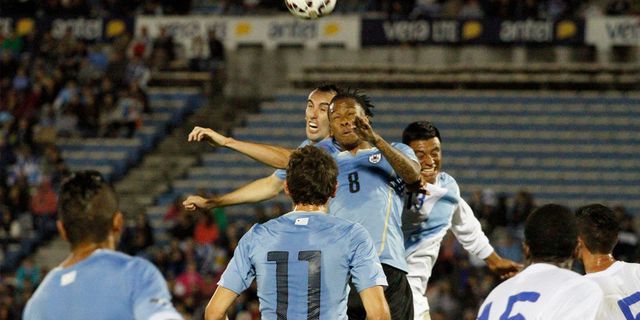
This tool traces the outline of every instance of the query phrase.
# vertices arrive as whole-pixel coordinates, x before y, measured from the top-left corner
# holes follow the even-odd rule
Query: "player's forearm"
[[[377,136],[373,144],[380,150],[382,154],[387,160],[398,175],[402,178],[404,182],[411,185],[417,183],[420,178],[420,164],[410,159],[399,150],[392,146],[381,137]]]
[[[262,163],[278,169],[284,169],[287,167],[291,150],[282,147],[271,145],[249,142],[242,141],[231,138],[229,138],[224,145],[226,147],[244,154]]]
[[[229,193],[209,199],[207,206],[208,208],[219,207],[248,203],[254,203],[264,201],[272,198],[278,195],[283,190],[283,181],[274,175],[272,175],[267,177],[256,180]]]

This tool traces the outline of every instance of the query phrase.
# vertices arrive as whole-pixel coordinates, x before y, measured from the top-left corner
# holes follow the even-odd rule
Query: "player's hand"
[[[197,141],[206,141],[213,146],[225,146],[228,142],[229,138],[220,134],[217,132],[209,128],[205,128],[197,126],[191,131],[188,136],[188,142]]]
[[[512,277],[522,270],[524,266],[509,259],[505,259],[498,256],[498,259],[487,259],[487,264],[490,270],[495,273],[499,275],[502,280],[507,279]]]
[[[377,135],[373,130],[370,124],[364,119],[362,117],[356,116],[354,123],[354,129],[356,134],[362,139],[375,145],[376,142],[379,137]]]
[[[207,207],[208,199],[205,198],[200,196],[192,195],[190,196],[189,196],[184,200],[182,204],[186,210],[193,211],[194,211],[198,208],[202,208],[206,209]]]

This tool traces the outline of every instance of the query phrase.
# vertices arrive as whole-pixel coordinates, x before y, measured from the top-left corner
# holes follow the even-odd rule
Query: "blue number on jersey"
[[[618,304],[621,310],[624,315],[626,320],[640,320],[640,313],[639,313],[634,316],[632,313],[630,306],[640,301],[640,292],[637,292],[625,298],[618,300]]]
[[[510,316],[512,310],[515,303],[520,301],[527,302],[535,302],[540,298],[540,294],[536,292],[522,292],[508,297],[508,302],[507,307],[504,313],[500,316],[499,320],[527,320],[523,315],[519,313],[513,316]],[[490,309],[492,304],[490,302],[484,309],[478,319],[479,320],[489,320]]]

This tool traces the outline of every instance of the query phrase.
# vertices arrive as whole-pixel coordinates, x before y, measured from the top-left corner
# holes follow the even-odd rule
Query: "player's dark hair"
[[[116,193],[110,184],[96,171],[89,170],[77,172],[68,177],[61,185],[59,194],[58,209],[58,216],[63,225],[72,248],[81,243],[98,243],[106,240],[112,227],[113,218],[118,209],[118,201]]]
[[[342,92],[342,89],[336,85],[335,84],[327,83],[321,83],[320,85],[316,87],[313,91],[327,92],[330,93],[338,94]]]
[[[287,169],[287,174],[286,179],[290,196],[295,204],[318,205],[324,205],[334,193],[336,187],[338,171],[337,165],[333,159],[325,152],[313,146],[306,146],[296,150],[291,154]]]
[[[412,142],[418,140],[428,140],[437,137],[442,143],[442,139],[438,128],[434,124],[428,121],[418,121],[409,124],[404,130],[402,136],[402,143],[408,145]]]
[[[579,234],[588,250],[596,254],[611,254],[618,240],[618,236],[620,229],[619,222],[614,211],[604,205],[598,204],[591,204],[576,209],[576,215],[578,224]]]
[[[539,261],[560,263],[572,258],[577,244],[578,230],[576,218],[569,208],[555,204],[547,204],[535,210],[530,214],[525,223],[525,242],[529,247],[531,256],[533,260]]]
[[[346,90],[342,90],[335,95],[331,101],[331,104],[339,100],[346,99],[350,99],[354,101],[361,106],[366,116],[370,118],[374,116],[372,110],[375,106],[371,104],[370,98],[366,95],[361,93],[356,89],[349,88]]]

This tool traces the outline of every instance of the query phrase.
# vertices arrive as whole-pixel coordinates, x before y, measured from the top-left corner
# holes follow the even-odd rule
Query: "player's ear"
[[[56,223],[56,227],[61,237],[64,241],[69,241],[68,238],[63,222],[61,220],[57,220]]]
[[[284,190],[286,195],[289,196],[290,196],[289,188],[286,179],[284,182]]]
[[[331,198],[335,198],[337,193],[338,188],[338,184],[336,179],[334,186],[334,189],[331,195]]]
[[[531,254],[530,249],[526,242],[524,242],[522,243],[524,258],[525,256],[525,261],[529,261],[531,257]]]
[[[121,234],[124,229],[124,221],[123,214],[119,211],[117,211],[114,215],[113,219],[112,220],[112,229],[113,233],[118,235]]]

